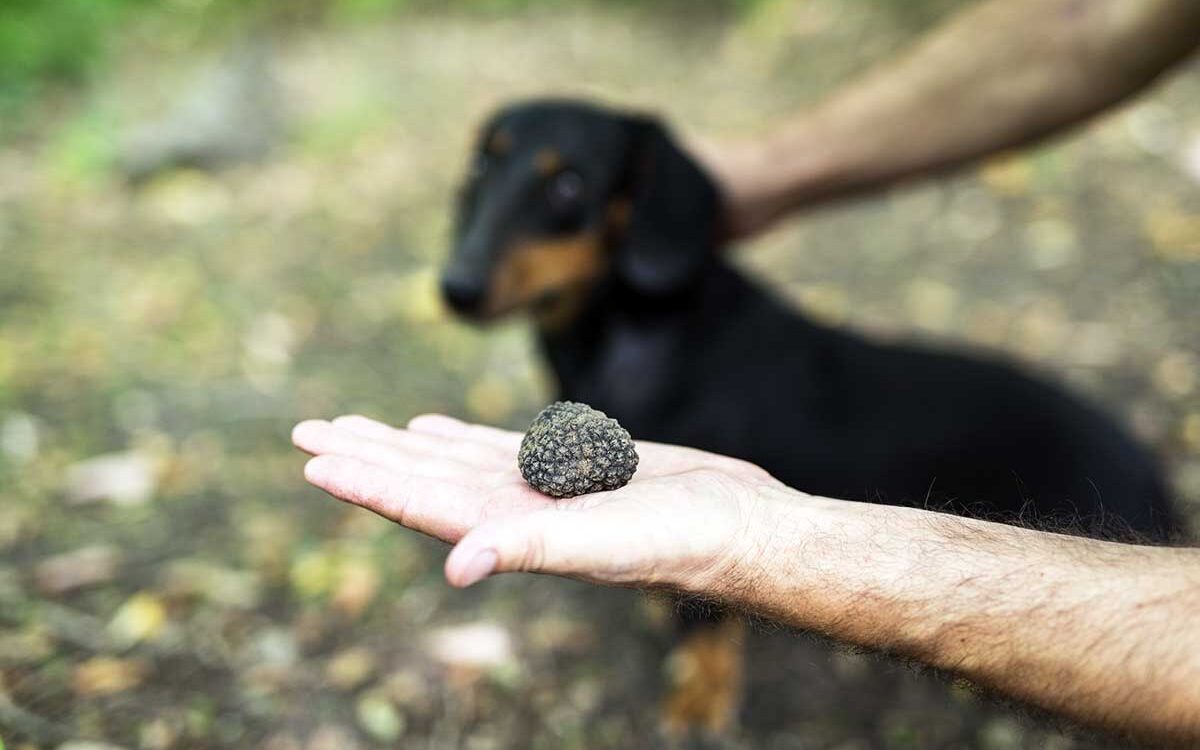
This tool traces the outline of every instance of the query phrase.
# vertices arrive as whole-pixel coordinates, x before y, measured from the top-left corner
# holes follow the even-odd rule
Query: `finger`
[[[448,582],[457,587],[467,587],[495,573],[521,571],[547,573],[609,583],[651,583],[654,578],[654,568],[642,559],[646,548],[629,544],[628,525],[615,515],[554,508],[547,508],[536,512],[500,518],[483,524],[468,532],[449,555],[445,564],[445,574]]]
[[[453,438],[461,438],[488,444],[514,453],[519,449],[523,434],[484,425],[468,423],[449,416],[437,414],[425,414],[413,418],[407,425],[410,431]],[[658,475],[677,472],[711,464],[715,461],[729,460],[697,449],[638,440],[636,446],[640,459],[639,467],[647,475]]]
[[[413,418],[408,425],[409,431],[458,439],[465,439],[487,444],[514,453],[519,449],[523,434],[484,425],[468,423],[448,416],[437,414],[425,414]],[[721,461],[728,460],[700,450],[645,441],[637,441],[636,446],[640,458],[639,469],[644,477],[673,473],[711,464],[714,460]]]
[[[408,429],[415,432],[453,438],[466,439],[492,446],[503,451],[514,453],[518,450],[523,436],[519,433],[479,424],[470,424],[454,418],[438,414],[425,414],[413,418],[408,424]]]
[[[735,469],[745,462],[696,449],[647,441],[637,440],[636,447],[639,457],[638,475],[642,477],[660,476],[682,472],[698,468],[720,466]],[[472,424],[450,417],[438,414],[425,414],[413,418],[408,425],[409,432],[443,437],[458,440],[466,440],[495,447],[504,451],[504,458],[508,466],[513,465],[513,456],[520,447],[523,434],[482,425]]]
[[[331,424],[361,438],[408,452],[432,458],[450,460],[477,470],[481,467],[508,468],[512,462],[494,450],[462,445],[461,442],[434,436],[424,436],[407,430],[395,428],[375,420],[359,415],[348,415],[335,418]]]
[[[479,467],[461,462],[450,456],[423,454],[367,437],[334,423],[312,420],[297,425],[293,432],[293,441],[312,455],[335,454],[355,458],[403,474],[410,474],[430,478],[442,478],[460,480],[465,484],[484,478]]]
[[[508,468],[515,464],[515,452],[510,453],[489,445],[457,437],[422,433],[405,429],[399,429],[360,415],[348,415],[334,419],[333,424],[363,436],[407,450],[431,456],[451,457],[460,462],[482,468],[499,469]]]
[[[480,523],[488,519],[544,507],[546,502],[534,494],[493,497],[447,480],[399,474],[352,457],[336,455],[321,455],[309,460],[304,470],[306,480],[336,497],[369,510],[409,528],[446,541],[454,542]]]
[[[315,455],[316,451],[314,446],[309,443],[315,431],[330,423],[324,420],[311,419],[302,421],[296,424],[293,428],[291,434],[291,439],[295,447],[307,453]]]

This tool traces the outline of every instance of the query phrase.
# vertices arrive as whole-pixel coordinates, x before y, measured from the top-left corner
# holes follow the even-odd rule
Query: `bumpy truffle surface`
[[[560,400],[548,406],[534,419],[523,439],[518,456],[518,464],[523,477],[534,488],[555,498],[565,498],[593,492],[616,489],[627,484],[637,469],[638,457],[630,434],[613,419],[585,404]]]

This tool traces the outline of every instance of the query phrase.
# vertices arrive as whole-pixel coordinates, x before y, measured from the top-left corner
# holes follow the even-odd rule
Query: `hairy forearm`
[[[711,587],[748,609],[837,640],[910,658],[971,680],[988,689],[1085,724],[1158,742],[1194,745],[1200,737],[1200,550],[1139,547],[1061,536],[917,510],[832,501],[778,491],[758,503],[742,555]]]
[[[1139,90],[1200,43],[1200,0],[986,0],[951,19],[899,58],[888,61],[751,144],[711,153],[711,162],[742,220],[751,230],[796,207],[892,183],[896,180],[943,170],[984,155],[1022,145],[1061,130],[1104,109]]]

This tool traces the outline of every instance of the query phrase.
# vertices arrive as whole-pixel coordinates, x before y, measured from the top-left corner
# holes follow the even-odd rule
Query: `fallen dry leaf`
[[[108,657],[95,657],[75,666],[72,676],[72,688],[79,696],[97,696],[117,694],[131,689],[140,685],[147,671],[145,666],[141,661]]]
[[[111,545],[93,545],[49,557],[37,564],[34,571],[34,579],[38,589],[44,593],[56,595],[111,581],[115,576],[122,560],[121,552]]]
[[[504,666],[514,661],[514,651],[510,635],[503,626],[492,622],[477,622],[468,624],[439,628],[432,631],[427,640],[430,655],[443,666],[488,669]]]
[[[1200,456],[1200,412],[1195,412],[1187,415],[1183,420],[1180,431],[1182,439],[1190,452]]]
[[[381,582],[381,577],[377,569],[369,560],[352,558],[343,561],[337,573],[332,595],[332,606],[342,614],[352,618],[358,617],[371,603],[378,592]]]
[[[334,554],[323,550],[316,550],[301,554],[295,559],[290,568],[289,575],[291,585],[302,598],[317,598],[327,593],[335,580],[337,564]]]
[[[360,725],[367,734],[381,742],[393,742],[401,736],[405,728],[405,720],[387,698],[379,694],[367,693],[360,698],[356,706],[356,715]]]
[[[324,724],[317,727],[310,736],[303,750],[356,750],[362,746],[357,739],[352,731],[341,726],[330,724]]]
[[[1169,352],[1159,360],[1154,369],[1154,382],[1159,391],[1168,397],[1177,398],[1189,395],[1195,389],[1200,371],[1200,364],[1196,355],[1184,350],[1175,350]]]
[[[327,680],[333,687],[345,691],[356,689],[368,680],[375,671],[375,656],[367,649],[363,647],[351,647],[335,654],[325,665],[324,673]]]
[[[145,640],[152,640],[160,634],[167,622],[167,613],[164,605],[158,597],[146,592],[139,592],[128,599],[118,610],[108,625],[108,632],[118,644],[128,647]]]
[[[198,598],[213,604],[234,609],[252,609],[260,602],[262,585],[260,578],[256,572],[224,567],[198,558],[179,559],[168,564],[162,576],[162,590],[165,596],[173,598]]]
[[[1170,262],[1189,262],[1200,261],[1200,214],[1188,214],[1174,210],[1161,209],[1149,212],[1144,221],[1144,229],[1156,256]]]
[[[958,292],[950,285],[934,279],[920,278],[910,282],[905,295],[905,305],[911,319],[915,325],[926,330],[936,332],[946,332],[951,328],[958,303]]]
[[[150,456],[134,451],[97,456],[69,466],[66,471],[66,493],[68,501],[73,504],[84,504],[108,500],[119,505],[133,505],[145,503],[153,496],[157,485],[155,462]]]
[[[978,174],[980,179],[985,185],[998,194],[1008,196],[1019,196],[1028,192],[1033,176],[1033,172],[1029,158],[1013,155],[1002,155],[987,162],[979,169]]]
[[[495,376],[487,375],[474,383],[469,387],[465,398],[467,407],[473,416],[486,423],[503,423],[512,413],[515,407],[515,399],[512,387],[508,382]]]

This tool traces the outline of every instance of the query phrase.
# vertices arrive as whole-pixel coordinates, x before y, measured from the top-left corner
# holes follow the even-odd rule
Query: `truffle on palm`
[[[547,495],[559,498],[566,498],[588,493],[616,489],[627,484],[637,469],[638,457],[631,436],[617,421],[585,404],[565,400],[548,405],[533,421],[522,441],[518,455],[518,464],[522,475],[531,486]]]

